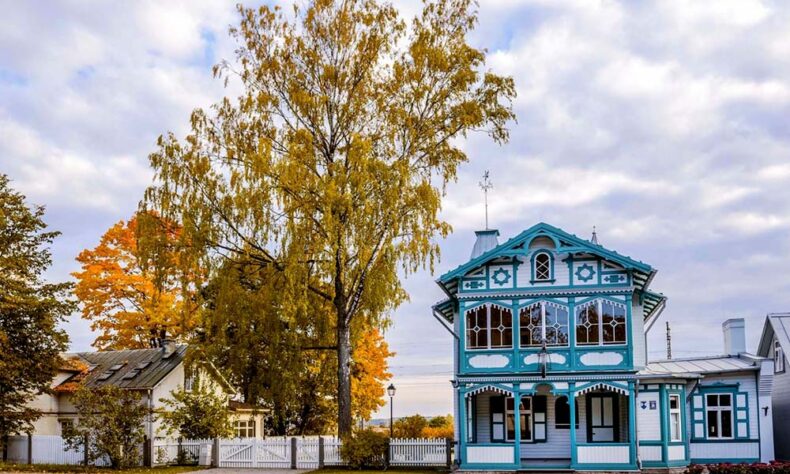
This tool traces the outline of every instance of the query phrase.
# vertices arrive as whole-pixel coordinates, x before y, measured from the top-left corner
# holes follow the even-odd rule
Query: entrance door
[[[590,420],[589,433],[589,438],[591,442],[614,442],[619,419],[615,397],[610,394],[590,394],[588,399],[590,408],[589,411]]]

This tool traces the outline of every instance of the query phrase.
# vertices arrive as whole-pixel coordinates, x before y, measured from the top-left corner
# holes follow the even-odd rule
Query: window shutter
[[[533,407],[534,429],[534,440],[537,442],[546,441],[547,437],[547,396],[539,395],[532,398]]]
[[[490,397],[491,423],[491,442],[504,442],[505,438],[505,397],[503,396]]]
[[[734,421],[735,431],[734,436],[738,439],[749,439],[749,425],[748,402],[748,394],[744,392],[734,393]]]
[[[706,435],[704,401],[703,394],[697,393],[692,396],[691,405],[692,439],[705,439]]]

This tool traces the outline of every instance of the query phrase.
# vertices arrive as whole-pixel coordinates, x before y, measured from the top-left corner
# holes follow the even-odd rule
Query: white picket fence
[[[68,450],[62,437],[57,435],[35,435],[30,438],[26,436],[10,436],[7,449],[8,461],[14,463],[77,465],[84,464],[85,458],[83,449],[73,450]],[[100,459],[95,462],[95,466],[109,466],[109,461],[105,459]],[[29,454],[33,455],[32,459],[28,459]]]
[[[447,464],[448,456],[448,442],[444,439],[429,438],[399,439],[398,438],[390,440],[390,465],[397,466],[439,466]]]
[[[338,466],[344,464],[341,455],[342,442],[336,437],[272,437],[264,439],[198,439],[194,440],[160,439],[153,440],[151,461],[153,465],[190,464],[211,465],[230,468],[285,468],[316,469],[323,466]],[[61,436],[36,435],[29,438],[25,436],[10,436],[7,454],[9,462],[20,463],[76,465],[85,463],[83,450],[75,451],[67,450]],[[449,445],[445,439],[394,439],[390,441],[389,463],[393,466],[447,466]],[[96,461],[97,466],[109,465],[107,460]],[[28,450],[28,441],[32,440],[31,451]],[[27,459],[30,452],[33,460]],[[212,459],[217,454],[219,459]]]
[[[247,439],[219,440],[219,455],[218,466],[232,468],[285,468],[294,467],[302,469],[315,469],[324,466],[344,465],[341,455],[341,442],[338,438],[324,437],[322,442],[318,437],[290,438],[277,437],[264,439]],[[416,439],[391,439],[389,462],[391,466],[446,466],[448,461],[448,442],[443,439],[414,438]],[[321,454],[321,444],[323,444],[323,458]]]
[[[183,464],[191,464],[210,465],[214,440],[210,439],[160,439],[155,440],[153,443],[152,461],[154,465]]]

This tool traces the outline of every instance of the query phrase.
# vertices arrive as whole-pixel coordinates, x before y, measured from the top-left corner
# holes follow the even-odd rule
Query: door
[[[589,416],[590,422],[588,430],[589,440],[592,442],[614,442],[616,437],[616,432],[619,421],[617,406],[616,401],[614,396],[610,394],[591,394],[588,399],[589,405]]]

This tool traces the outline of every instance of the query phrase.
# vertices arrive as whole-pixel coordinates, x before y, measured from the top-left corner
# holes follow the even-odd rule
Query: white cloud
[[[585,237],[596,224],[602,243],[660,268],[654,287],[671,297],[666,316],[673,321],[676,352],[720,351],[719,337],[698,341],[694,335],[718,326],[724,317],[748,315],[752,336],[764,313],[790,308],[790,243],[786,237],[790,228],[790,124],[790,5],[752,0],[671,1],[495,0],[481,2],[479,25],[471,40],[490,51],[489,68],[514,77],[519,93],[511,143],[500,149],[476,134],[462,144],[472,160],[449,188],[443,214],[457,231],[443,243],[437,274],[466,261],[473,241],[472,230],[483,226],[482,196],[477,186],[481,172],[490,168],[495,187],[490,197],[491,221],[506,239],[542,219]],[[225,32],[236,19],[234,3],[205,0],[162,2],[148,0],[126,4],[93,1],[56,3],[14,2],[4,7],[4,25],[0,33],[0,166],[34,202],[49,205],[48,219],[65,234],[56,246],[54,277],[65,278],[79,249],[94,245],[108,225],[130,214],[151,177],[146,158],[160,132],[187,130],[189,111],[236,92],[211,77],[209,66],[222,58],[232,59],[234,44]],[[398,311],[388,335],[398,355],[392,365],[400,390],[395,414],[445,414],[451,406],[448,378],[449,337],[427,313],[431,301],[443,297],[426,271],[406,281],[413,300]],[[82,322],[71,325],[74,348],[85,349],[90,339]],[[398,2],[409,17],[417,11],[419,1]],[[661,350],[663,333],[651,334],[651,347]]]

